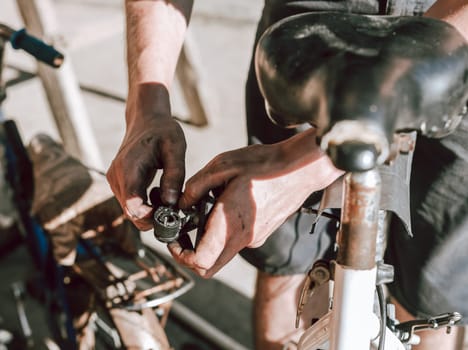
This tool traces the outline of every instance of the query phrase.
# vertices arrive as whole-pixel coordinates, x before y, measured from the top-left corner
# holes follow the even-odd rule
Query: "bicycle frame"
[[[338,253],[330,268],[333,278],[333,298],[329,312],[304,332],[298,344],[298,350],[367,350],[371,349],[400,350],[410,350],[411,346],[419,343],[419,338],[414,332],[418,330],[445,327],[449,328],[462,318],[457,312],[444,314],[425,320],[416,320],[399,324],[392,314],[388,327],[386,309],[388,305],[384,301],[382,285],[393,280],[393,267],[383,262],[388,230],[389,219],[393,214],[381,208],[381,197],[389,194],[382,190],[382,178],[378,167],[362,172],[348,172],[343,179],[340,227],[337,237]],[[409,145],[414,143],[416,134],[403,136],[397,148],[404,153],[411,152]],[[380,312],[379,317],[375,312],[376,294],[379,302]],[[319,277],[315,282],[323,283]],[[411,162],[411,156],[408,156],[407,162]]]
[[[126,230],[129,235],[134,233],[123,222],[120,209],[106,185],[99,187],[104,181],[104,176],[95,174],[80,163],[78,167],[62,146],[45,135],[38,134],[26,148],[13,120],[3,117],[1,106],[6,97],[7,84],[3,84],[2,75],[4,48],[8,41],[15,49],[21,48],[36,58],[54,67],[60,64],[64,57],[52,47],[22,30],[16,31],[0,23],[0,143],[2,176],[12,189],[12,206],[15,210],[15,222],[22,237],[18,242],[25,242],[35,268],[34,280],[27,278],[33,288],[32,296],[40,299],[46,310],[47,329],[57,346],[66,349],[76,349],[89,346],[85,342],[94,341],[97,346],[120,348],[130,345],[143,348],[160,349],[170,348],[163,328],[172,301],[192,288],[194,281],[189,275],[149,247],[134,245],[138,252],[125,253],[118,249],[117,243],[109,239],[109,244],[104,246],[105,234],[102,230]],[[71,237],[75,234],[69,223],[75,219],[83,230],[74,246],[75,254],[73,264],[57,259],[52,231],[67,224]],[[50,201],[39,208],[33,209],[37,195],[51,196],[60,207],[53,214],[41,215],[40,211],[50,210]],[[70,180],[69,187],[37,186],[54,176],[54,171]],[[84,174],[97,177],[75,199],[72,205],[69,201],[70,187],[76,188],[87,178]],[[74,290],[88,298],[86,310],[80,314],[72,309],[78,304]],[[102,222],[89,223],[83,217],[101,218]],[[82,343],[82,330],[91,331]],[[79,286],[88,286],[84,292]],[[36,186],[33,194],[33,182]]]
[[[462,318],[456,311],[431,318],[400,323],[389,313],[388,329],[382,285],[392,280],[393,274],[382,261],[385,239],[384,235],[378,235],[381,203],[390,199],[390,206],[382,205],[382,210],[395,212],[410,233],[410,198],[401,198],[409,189],[409,166],[402,168],[407,174],[394,182],[396,193],[387,198],[387,186],[381,187],[381,178],[387,180],[386,171],[378,172],[383,164],[390,162],[401,153],[411,154],[415,143],[406,143],[399,133],[411,130],[429,138],[446,136],[452,132],[466,113],[466,83],[468,46],[464,37],[449,23],[423,17],[381,16],[355,14],[346,12],[306,11],[277,21],[264,31],[257,44],[255,55],[255,73],[268,115],[278,126],[297,127],[306,123],[315,127],[322,150],[327,153],[335,167],[346,172],[342,194],[340,230],[337,237],[338,255],[332,265],[317,262],[307,276],[298,307],[299,316],[308,296],[319,286],[329,280],[334,280],[330,312],[306,331],[299,343],[300,350],[368,350],[377,346],[389,350],[403,350],[418,340],[413,331],[452,326]],[[447,82],[438,94],[427,94],[427,86],[438,86],[442,75]],[[373,308],[376,291],[378,295],[381,319],[374,315]],[[401,211],[394,199],[404,199]],[[426,69],[432,64],[445,69],[436,70]],[[339,208],[341,203],[335,203],[333,208]],[[417,83],[416,76],[424,78]]]
[[[373,311],[377,272],[377,242],[379,223],[379,207],[381,191],[381,179],[377,168],[364,172],[349,173],[344,176],[343,191],[343,198],[340,229],[337,236],[337,243],[340,248],[336,260],[333,264],[334,277],[333,290],[333,307],[329,312],[303,334],[298,345],[298,349],[303,350],[329,349],[334,350],[366,350],[370,348],[372,339],[374,344],[378,343],[380,323]],[[385,338],[385,350],[405,350],[406,348],[388,328]]]
[[[332,331],[330,342],[331,349],[365,349],[369,344],[369,339],[375,338],[375,328],[371,318],[374,302],[376,275],[376,267],[375,258],[381,182],[378,170],[372,170],[364,173],[351,173],[346,175],[344,183],[344,193],[343,208],[341,218],[341,227],[337,239],[337,243],[340,248],[336,261],[334,272],[334,310],[337,310],[331,319]],[[356,325],[363,331],[358,331],[354,327],[349,327],[347,320],[352,319],[356,320],[351,325]]]

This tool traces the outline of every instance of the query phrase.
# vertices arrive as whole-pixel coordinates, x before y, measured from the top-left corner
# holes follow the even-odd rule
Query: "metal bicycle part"
[[[304,332],[298,344],[298,349],[305,350],[349,350],[364,349],[407,350],[420,341],[415,331],[445,327],[449,330],[461,320],[461,315],[457,312],[444,314],[426,319],[412,321],[399,324],[392,323],[382,329],[382,321],[372,310],[373,292],[377,284],[385,284],[392,280],[393,271],[390,265],[383,264],[382,255],[386,241],[386,235],[379,236],[379,232],[388,230],[388,226],[384,216],[378,211],[379,195],[381,188],[378,172],[374,170],[363,173],[348,173],[345,177],[343,202],[340,231],[337,238],[338,254],[333,275],[334,283],[333,303],[328,313]]]
[[[158,240],[164,243],[170,243],[181,238],[193,230],[197,230],[197,241],[200,239],[203,232],[206,221],[210,213],[215,201],[214,197],[210,195],[207,195],[195,205],[186,211],[163,205],[159,197],[159,188],[154,188],[150,193],[151,201],[155,207],[155,211],[153,215],[154,237]]]
[[[300,318],[302,314],[304,308],[308,301],[312,296],[315,292],[318,287],[328,282],[331,278],[332,273],[330,264],[326,261],[320,260],[316,262],[308,273],[300,295],[297,307],[295,326],[297,329],[299,326]]]
[[[180,231],[182,227],[186,222],[186,217],[182,219],[178,212],[169,207],[161,206],[155,210],[153,217],[154,219],[154,236],[160,241],[165,243],[169,243],[175,240],[179,237]]]
[[[447,313],[426,319],[421,319],[409,321],[396,325],[395,327],[397,335],[402,342],[408,342],[412,337],[415,332],[432,329],[438,329],[444,327],[447,329],[447,333],[451,333],[451,327],[455,326],[462,318],[461,314],[457,312],[453,312],[451,313]]]
[[[27,315],[24,303],[25,293],[25,287],[22,282],[14,282],[11,286],[16,305],[17,312],[23,334],[26,340],[26,344],[28,348],[34,348],[34,341],[32,335],[32,331]]]
[[[40,298],[44,297],[47,310],[47,324],[54,338],[44,338],[41,345],[51,349],[74,349],[79,347],[80,338],[74,336],[86,327],[81,328],[80,325],[72,324],[74,314],[68,312],[68,300],[72,300],[75,306],[83,301],[76,298],[68,298],[68,291],[73,290],[80,295],[86,294],[74,284],[69,284],[69,268],[62,265],[55,259],[50,243],[50,235],[46,233],[44,222],[32,216],[29,206],[20,219],[25,228],[25,236],[27,233],[27,242],[32,248],[30,253],[34,259],[37,270],[33,280],[35,290],[36,282],[40,282],[41,290],[37,293]],[[141,348],[163,350],[168,350],[170,346],[159,340],[165,337],[164,331],[152,309],[156,303],[169,302],[184,292],[194,284],[189,276],[182,276],[173,270],[167,272],[178,286],[170,288],[165,285],[159,286],[156,280],[156,273],[161,271],[163,267],[172,267],[164,264],[156,266],[147,264],[143,267],[137,265],[143,261],[139,255],[139,260],[133,264],[137,271],[131,275],[132,281],[141,285],[148,284],[147,288],[142,291],[147,293],[142,296],[137,305],[133,304],[127,308],[115,308],[124,313],[138,316],[131,319],[137,331],[132,331],[127,322],[122,322],[122,327],[126,333],[109,333],[113,337],[112,348],[121,348],[118,343],[125,344],[126,336],[133,335],[141,344],[144,339],[144,344]],[[63,60],[63,56],[45,43],[27,34],[25,30],[15,31],[8,27],[0,24],[0,107],[5,98],[5,86],[2,82],[1,76],[3,64],[4,45],[9,41],[12,47],[23,49],[36,58],[55,67],[60,66]],[[22,332],[27,344],[23,347],[34,348],[39,347],[39,342],[32,343],[32,334],[35,328],[29,324],[24,302],[25,293],[30,293],[23,284],[14,283],[11,288],[16,302],[17,312]],[[106,265],[103,256],[109,253],[108,249],[115,246],[112,235],[107,244],[95,249],[97,256],[90,256],[80,245],[80,263],[87,259],[96,261],[97,266],[103,266],[102,270],[111,272],[108,277],[115,280],[118,287],[123,286],[121,275],[105,269]],[[25,167],[21,158],[17,157],[16,150],[13,146],[11,154],[15,160],[11,167],[12,175],[23,174]],[[100,233],[99,229],[108,225],[113,228],[122,224],[121,215],[111,222],[99,214],[93,216],[105,223],[95,230],[91,230],[96,235]],[[0,350],[11,341],[12,335],[0,329]],[[0,108],[0,119],[2,127],[10,131],[14,123],[10,120],[5,119]],[[126,262],[131,260],[130,254],[125,254],[116,248],[116,260]],[[25,188],[29,188],[28,184],[32,184],[36,179],[19,182],[20,188],[14,188],[22,194],[26,193]],[[20,133],[15,133],[17,144],[23,152],[24,147]],[[66,190],[56,199],[63,210],[65,206],[62,201],[66,195]],[[104,313],[110,313],[102,300],[96,302],[101,305]],[[84,297],[83,305],[91,308],[95,306],[94,302],[87,303]],[[88,272],[91,276],[100,270],[90,268]],[[80,210],[84,210],[82,206],[77,205],[74,214]],[[25,157],[29,162],[31,158],[24,149]],[[97,293],[94,289],[91,293],[96,301]],[[154,331],[157,327],[161,331],[157,336]],[[86,322],[90,320],[84,317],[80,321]],[[48,166],[52,160],[48,158]],[[82,285],[86,285],[86,281],[82,281]],[[97,330],[90,326],[91,331]],[[130,310],[132,306],[137,310]],[[155,280],[150,280],[154,276]]]

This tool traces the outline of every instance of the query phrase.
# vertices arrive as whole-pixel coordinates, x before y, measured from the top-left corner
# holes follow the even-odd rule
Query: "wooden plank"
[[[47,97],[57,128],[67,152],[83,161],[86,165],[101,169],[102,162],[99,150],[90,123],[82,96],[72,68],[71,58],[64,53],[66,58],[61,68],[55,69],[38,62],[38,74],[46,93]],[[26,27],[30,33],[57,47],[60,51],[64,51],[60,39],[56,17],[52,2],[48,0],[17,0],[17,5]]]
[[[202,127],[207,126],[212,114],[211,109],[211,105],[209,101],[210,96],[208,87],[203,80],[203,72],[202,65],[198,57],[195,41],[188,32],[182,48],[176,70],[176,77],[179,81],[183,96],[187,105],[189,115],[186,121],[190,124],[195,126]]]

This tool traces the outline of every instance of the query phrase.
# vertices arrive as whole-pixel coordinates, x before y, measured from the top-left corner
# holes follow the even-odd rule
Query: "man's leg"
[[[318,302],[309,302],[306,306],[303,313],[299,328],[295,329],[295,320],[298,300],[305,280],[305,274],[300,274],[279,276],[275,276],[259,271],[257,277],[256,291],[254,301],[254,313],[255,345],[257,350],[281,350],[283,345],[290,341],[297,342],[302,334],[313,318],[326,312],[328,305],[328,300],[326,296],[317,295]]]
[[[304,310],[299,329],[295,328],[296,307],[305,278],[303,274],[280,276],[275,276],[262,272],[258,273],[254,305],[255,345],[257,350],[281,350],[284,344],[290,341],[297,342],[313,318],[326,312],[328,303],[326,297],[318,296],[319,302],[309,302]],[[445,329],[423,331],[418,333],[421,339],[421,344],[413,347],[413,350],[433,350],[437,349],[450,350],[462,350],[463,332],[459,327],[453,327],[451,333],[447,334]],[[397,318],[401,323],[416,318],[395,300],[391,300],[396,306]]]

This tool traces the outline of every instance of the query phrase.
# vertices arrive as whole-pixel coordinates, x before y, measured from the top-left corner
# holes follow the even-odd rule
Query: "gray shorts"
[[[466,118],[454,133],[440,140],[418,137],[413,163],[410,187],[411,220],[414,237],[410,238],[396,218],[392,223],[387,252],[387,261],[395,266],[395,281],[389,287],[391,292],[406,309],[415,315],[423,317],[451,311],[457,311],[468,317],[468,289],[464,286],[468,279],[468,202],[468,122]],[[293,216],[267,240],[262,247],[255,249],[245,249],[240,253],[245,259],[262,271],[277,275],[305,273],[317,259],[333,257],[333,246],[337,220],[321,217],[313,234],[309,233],[315,219],[314,215],[298,214]],[[296,131],[283,129],[272,124],[265,113],[263,99],[259,91],[252,64],[245,90],[249,143],[270,143],[277,142],[293,135]],[[268,0],[257,30],[257,39],[268,26],[282,18],[306,10],[327,10],[313,7],[317,5],[343,6],[346,1],[292,1]],[[419,15],[434,1],[416,1],[389,0],[389,8],[394,14]],[[377,1],[353,0],[345,7],[356,6],[357,13],[382,14]],[[321,198],[317,193],[315,203]]]

